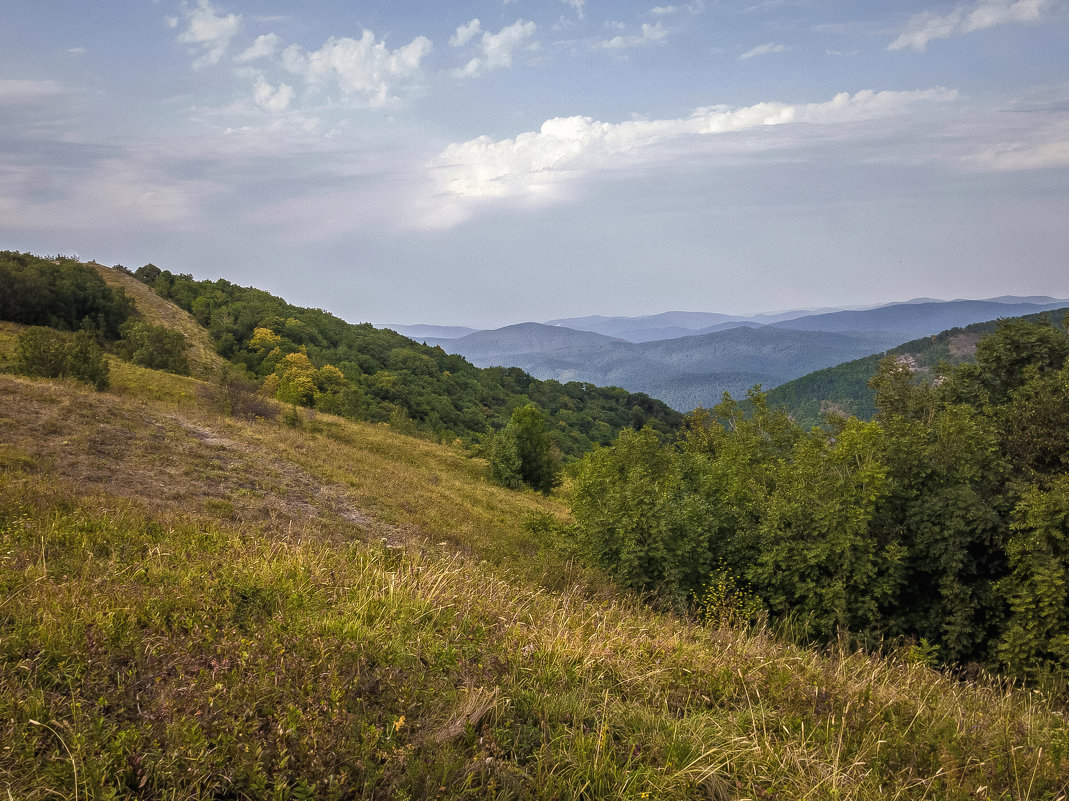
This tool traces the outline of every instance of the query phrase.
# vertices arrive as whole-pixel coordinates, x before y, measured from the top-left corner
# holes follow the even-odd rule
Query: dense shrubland
[[[1019,678],[1069,680],[1069,336],[1052,324],[1006,321],[978,344],[975,362],[951,368],[936,383],[918,382],[908,364],[889,356],[870,383],[876,394],[876,419],[840,418],[828,426],[805,430],[756,391],[749,395],[748,413],[730,397],[710,412],[699,410],[688,417],[679,442],[664,446],[649,432],[625,431],[612,447],[589,454],[578,467],[572,501],[579,535],[593,558],[631,588],[686,600],[730,579],[740,592],[751,594],[772,619],[786,620],[805,637],[827,641],[847,633],[868,646],[901,640],[916,642],[935,662],[995,666]]]

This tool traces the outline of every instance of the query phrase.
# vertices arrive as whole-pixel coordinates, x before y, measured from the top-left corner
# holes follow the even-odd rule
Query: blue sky
[[[565,0],[378,2],[239,0],[41,0],[8,4],[0,17],[0,248],[80,256],[135,267],[150,261],[173,271],[261,286],[303,305],[323,307],[353,321],[490,325],[590,314],[642,314],[678,309],[742,313],[802,307],[1009,294],[1069,295],[1069,7],[1067,0],[983,0],[882,3],[812,0],[652,2]]]

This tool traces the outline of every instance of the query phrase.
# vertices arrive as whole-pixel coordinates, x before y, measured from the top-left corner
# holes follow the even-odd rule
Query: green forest
[[[401,430],[424,431],[444,440],[458,437],[470,444],[477,442],[489,431],[504,429],[514,411],[532,402],[544,411],[558,447],[566,458],[576,458],[596,444],[609,444],[622,428],[649,426],[663,435],[676,430],[682,417],[663,403],[646,395],[576,382],[539,381],[518,368],[476,368],[463,358],[413,341],[390,330],[348,323],[325,311],[293,306],[263,290],[241,287],[224,280],[198,280],[147,265],[134,273],[160,294],[191,313],[211,334],[220,355],[248,370],[281,400],[360,420],[390,422]]]
[[[218,353],[263,386],[265,393],[285,403],[372,422],[386,422],[405,432],[479,447],[490,432],[504,429],[515,411],[533,403],[544,413],[553,444],[564,461],[576,458],[596,444],[610,444],[622,428],[649,426],[666,437],[679,428],[682,416],[658,400],[614,387],[602,388],[588,383],[539,381],[518,368],[476,368],[461,357],[417,343],[390,330],[351,324],[323,310],[296,307],[262,290],[237,286],[227,281],[194,280],[189,274],[176,275],[149,263],[133,273],[162,296],[192,314],[210,333]],[[49,259],[5,251],[0,254],[0,319],[70,331],[84,330],[118,355],[146,367],[184,374],[190,371],[180,334],[132,317],[132,306],[122,292],[111,290],[92,267],[64,258]]]
[[[714,409],[689,415],[678,443],[665,445],[650,431],[626,431],[612,447],[594,451],[579,464],[572,495],[577,535],[591,558],[635,590],[680,600],[706,600],[706,613],[746,619],[767,616],[803,639],[824,642],[846,636],[867,647],[910,642],[932,664],[993,668],[1023,679],[1065,681],[1069,671],[1069,335],[1050,323],[1006,320],[978,344],[974,361],[949,369],[938,383],[917,382],[910,366],[892,356],[882,360],[870,384],[876,398],[874,420],[841,417],[828,426],[806,429],[754,390],[745,405],[728,398]]]

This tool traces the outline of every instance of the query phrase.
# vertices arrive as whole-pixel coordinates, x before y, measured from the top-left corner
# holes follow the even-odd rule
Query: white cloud
[[[843,93],[826,102],[795,105],[775,102],[764,102],[734,110],[720,106],[696,109],[688,118],[604,123],[585,116],[548,119],[539,131],[522,133],[512,139],[496,141],[486,136],[449,146],[429,166],[446,208],[436,217],[455,224],[469,214],[463,204],[487,199],[514,199],[535,203],[556,199],[567,181],[595,169],[653,156],[650,149],[674,140],[686,142],[707,136],[794,123],[843,124],[903,114],[918,103],[947,102],[957,99],[957,92],[940,87],[928,90]]]
[[[705,11],[705,6],[703,0],[692,0],[694,1],[683,5],[678,5],[656,6],[650,9],[649,13],[658,16],[672,15],[681,12],[688,12],[692,14],[699,14]]]
[[[585,16],[584,8],[585,4],[585,0],[562,0],[563,3],[574,9],[578,17],[582,20]]]
[[[235,58],[234,60],[239,63],[245,63],[263,58],[270,58],[274,56],[278,50],[281,44],[281,38],[276,34],[270,33],[257,37],[253,44]]]
[[[49,80],[0,80],[0,105],[32,102],[59,94],[63,91],[61,86],[57,82]]]
[[[599,42],[595,45],[596,49],[617,51],[654,43],[660,43],[665,41],[668,35],[668,31],[664,29],[661,22],[653,24],[645,23],[641,25],[641,33],[636,35],[620,35]]]
[[[183,11],[189,26],[177,37],[179,42],[192,45],[191,51],[200,54],[193,64],[195,69],[217,64],[225,52],[231,39],[241,27],[242,15],[230,13],[224,16],[217,12],[208,0],[198,0],[196,7],[185,7]]]
[[[457,27],[455,34],[450,38],[449,43],[451,46],[458,47],[466,45],[477,34],[481,32],[481,26],[479,18],[474,18],[469,23]]]
[[[912,47],[921,51],[925,50],[929,42],[1004,24],[1036,21],[1051,4],[1051,0],[978,0],[972,3],[960,5],[948,14],[942,14],[932,11],[921,12],[912,17],[901,35],[888,45],[887,50],[900,50]]]
[[[88,52],[86,47],[83,46],[71,47],[67,52],[72,55],[76,55],[77,56],[86,54]]]
[[[322,89],[335,85],[349,98],[356,97],[373,106],[382,106],[395,99],[401,89],[419,80],[422,75],[421,61],[432,49],[432,42],[424,36],[418,36],[409,43],[395,50],[390,50],[367,29],[358,40],[347,37],[330,39],[317,51],[308,52],[296,45],[289,46],[282,53],[282,64],[290,73],[302,77],[308,84]]]
[[[276,88],[271,86],[261,74],[254,85],[253,90],[253,100],[262,109],[273,112],[282,112],[288,108],[294,96],[294,89],[290,85],[283,83]]]
[[[463,67],[453,70],[452,74],[456,77],[474,77],[492,70],[511,68],[514,54],[519,50],[529,46],[537,28],[536,23],[520,19],[496,33],[484,32],[477,47],[478,54],[469,60]]]
[[[787,49],[785,45],[770,42],[755,47],[739,56],[740,61],[763,55],[783,52]]]

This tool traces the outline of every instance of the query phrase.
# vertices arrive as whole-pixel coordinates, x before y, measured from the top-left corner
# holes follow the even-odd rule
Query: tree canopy
[[[791,619],[807,637],[826,640],[848,633],[864,644],[899,639],[918,641],[948,664],[981,663],[1027,678],[1069,675],[1069,335],[1049,322],[1006,321],[978,345],[975,363],[948,369],[937,383],[916,382],[910,364],[893,356],[884,358],[871,382],[877,410],[873,421],[841,417],[835,425],[805,429],[754,390],[746,408],[728,397],[712,411],[690,414],[677,443],[666,445],[641,432],[624,432],[613,446],[587,455],[578,467],[572,502],[578,531],[590,557],[633,588],[683,600],[701,595],[727,572],[774,619]]]

